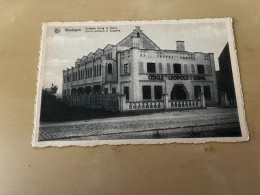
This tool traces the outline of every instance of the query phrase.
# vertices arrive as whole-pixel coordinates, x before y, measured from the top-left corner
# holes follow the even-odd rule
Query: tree
[[[46,94],[51,95],[55,95],[58,89],[58,87],[52,83],[50,88],[43,88],[42,91],[43,95],[48,95]]]
[[[43,88],[42,90],[42,94],[41,111],[41,121],[53,121],[57,120],[57,113],[58,115],[61,109],[60,107],[60,103],[57,99],[55,95],[58,89],[58,87],[52,83],[51,87],[49,88]]]

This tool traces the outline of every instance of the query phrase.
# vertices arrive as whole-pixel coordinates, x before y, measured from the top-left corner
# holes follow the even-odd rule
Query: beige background
[[[45,0],[17,1],[0,1],[0,163],[0,194],[260,194],[260,106],[259,102],[260,90],[259,84],[260,66],[260,11],[260,0],[218,0],[213,1],[205,0],[173,1],[133,0],[125,1],[121,0],[115,1],[80,1],[76,0],[64,1]],[[243,143],[215,143],[191,145],[187,144],[120,146],[101,146],[90,148],[77,147],[55,148],[45,148],[39,149],[31,147],[31,140],[33,125],[33,115],[37,73],[37,69],[42,22],[55,21],[119,20],[181,19],[186,18],[207,18],[209,17],[232,17],[234,21],[234,28],[247,117],[250,136],[250,141]]]

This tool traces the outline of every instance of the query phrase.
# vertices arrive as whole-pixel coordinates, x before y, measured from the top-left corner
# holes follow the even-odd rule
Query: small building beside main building
[[[212,106],[217,105],[219,100],[214,57],[214,53],[190,52],[186,51],[184,41],[176,41],[176,50],[161,49],[151,40],[144,34],[140,27],[136,27],[128,36],[115,45],[108,44],[104,49],[97,49],[94,53],[90,52],[88,55],[76,60],[75,65],[69,69],[63,71],[63,81],[62,90],[63,96],[70,96],[94,94],[107,94],[111,93],[124,94],[126,102],[137,102],[142,103],[146,102],[175,101],[195,101],[200,99],[200,94],[204,94],[204,97],[206,106]]]

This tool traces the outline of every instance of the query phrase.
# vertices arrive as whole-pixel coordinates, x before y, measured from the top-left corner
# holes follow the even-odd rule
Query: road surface
[[[200,135],[202,131],[222,131],[221,135],[225,136],[225,131],[231,128],[239,129],[239,121],[236,108],[210,108],[206,109],[178,111],[163,112],[151,114],[146,114],[137,116],[117,117],[78,121],[50,123],[41,123],[40,126],[39,141],[56,140],[62,140],[107,139],[116,139],[157,138],[163,138],[162,133],[163,131],[165,134],[165,138],[174,137],[195,137]],[[212,133],[208,136],[215,136]]]

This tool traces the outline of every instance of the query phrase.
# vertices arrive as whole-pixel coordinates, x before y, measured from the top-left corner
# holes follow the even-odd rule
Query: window
[[[173,64],[174,72],[175,73],[181,73],[181,64]]]
[[[170,65],[171,64],[167,63],[167,73],[171,73],[171,70]]]
[[[125,74],[129,74],[129,65],[128,64],[124,64],[124,71],[123,69],[124,73]]]
[[[156,63],[147,63],[147,72],[150,73],[156,73],[155,64]]]
[[[142,89],[143,93],[143,97],[144,101],[146,99],[151,99],[151,86],[143,86]]]
[[[198,74],[205,74],[204,65],[197,65]]]
[[[162,86],[154,86],[155,99],[161,99],[162,97]]]
[[[211,95],[210,86],[204,86],[204,95],[206,100],[211,100]]]
[[[126,100],[129,100],[129,87],[127,86],[125,87],[124,88],[124,93],[126,96]]]
[[[112,74],[112,64],[110,62],[108,65],[108,71],[107,69],[108,74]]]
[[[195,71],[194,64],[191,65],[192,73],[193,74],[195,74]]]
[[[101,67],[102,67],[100,63],[99,68],[99,76],[101,76]]]
[[[107,94],[108,94],[108,88],[104,88],[104,93]]]
[[[143,72],[144,67],[143,66],[143,62],[139,62],[139,73],[143,73],[144,71]]]
[[[184,67],[184,73],[187,74],[188,72],[187,64],[185,64]]]
[[[115,94],[116,92],[116,87],[113,87],[112,89],[112,93]]]
[[[141,33],[137,32],[137,38],[140,38],[140,34]]]
[[[133,45],[132,43],[133,47],[139,47],[139,43],[133,43]]]
[[[162,73],[162,63],[159,63],[159,73]]]
[[[195,99],[199,99],[199,95],[201,92],[201,86],[194,86],[194,93]]]

